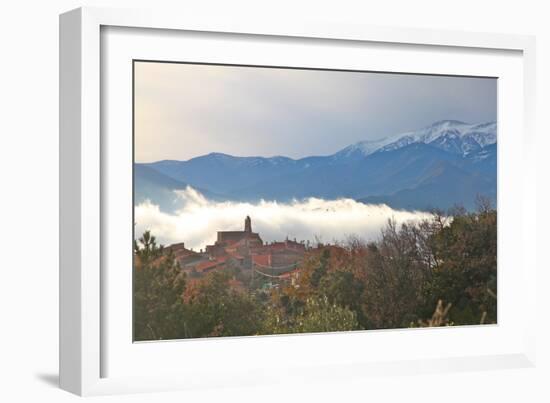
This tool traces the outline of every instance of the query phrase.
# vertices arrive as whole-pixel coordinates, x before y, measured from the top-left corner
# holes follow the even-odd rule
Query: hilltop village
[[[240,231],[218,231],[215,243],[198,252],[185,248],[184,242],[167,246],[166,250],[173,252],[175,259],[191,281],[202,277],[211,271],[222,271],[230,273],[232,277],[231,286],[236,289],[246,289],[245,283],[265,287],[276,287],[283,282],[289,284],[295,284],[300,272],[299,266],[306,252],[306,243],[288,239],[265,244],[260,235],[252,230],[252,220],[248,215],[244,222],[244,229]]]

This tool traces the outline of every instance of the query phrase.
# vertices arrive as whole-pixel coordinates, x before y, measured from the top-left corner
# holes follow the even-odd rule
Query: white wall
[[[182,13],[211,13],[224,16],[270,14],[273,19],[312,18],[380,25],[462,29],[479,31],[536,34],[538,42],[538,110],[540,183],[547,186],[539,189],[539,254],[545,249],[542,227],[549,224],[547,211],[542,208],[549,205],[548,178],[549,166],[547,153],[550,143],[545,120],[550,109],[549,95],[550,65],[550,32],[545,1],[444,1],[440,0],[364,1],[297,1],[285,0],[185,1],[126,1],[12,0],[3,2],[0,11],[0,103],[0,173],[2,196],[1,201],[0,262],[0,393],[2,401],[73,401],[75,397],[53,387],[57,381],[58,223],[58,14],[81,5],[96,5],[116,7],[157,7],[178,5]],[[304,385],[302,389],[265,388],[107,398],[98,399],[113,401],[254,401],[271,402],[304,400],[337,401],[419,400],[452,402],[477,401],[550,401],[548,386],[550,373],[548,296],[540,295],[539,365],[538,369],[391,378],[383,377],[331,385]],[[539,284],[548,284],[549,275],[545,272],[540,275]],[[541,285],[539,294],[547,294]]]

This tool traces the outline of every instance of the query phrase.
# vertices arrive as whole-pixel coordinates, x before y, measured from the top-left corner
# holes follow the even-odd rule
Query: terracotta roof
[[[208,270],[221,265],[225,263],[228,258],[227,256],[221,256],[212,261],[207,261],[201,262],[196,266],[196,270],[199,271],[203,271]]]
[[[244,257],[234,251],[227,251],[227,252],[231,257],[235,259],[240,260],[244,259]]]
[[[295,241],[288,240],[284,241],[278,241],[274,242],[271,244],[267,245],[267,247],[273,250],[305,250],[305,245]]]
[[[271,249],[285,249],[285,245],[284,242],[275,242],[269,245],[267,246]]]
[[[266,266],[270,266],[270,262],[271,258],[269,254],[265,254],[261,255],[252,255],[252,259],[253,263],[260,265]]]

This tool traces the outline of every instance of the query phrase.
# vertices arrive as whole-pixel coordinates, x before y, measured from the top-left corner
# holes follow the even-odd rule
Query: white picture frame
[[[392,375],[424,372],[527,367],[535,364],[534,321],[529,320],[535,311],[536,266],[533,239],[526,234],[535,234],[534,126],[535,56],[535,39],[529,36],[357,26],[323,23],[293,25],[280,21],[215,21],[146,10],[120,10],[83,7],[60,16],[60,386],[79,395],[109,394],[279,382],[292,382],[296,379],[332,379],[384,373]],[[243,35],[256,41],[294,41],[304,47],[316,41],[335,50],[348,44],[358,45],[397,46],[397,56],[409,46],[422,53],[432,67],[401,66],[392,58],[395,70],[473,74],[484,69],[464,59],[467,52],[482,58],[487,54],[513,54],[508,62],[487,58],[486,72],[501,64],[507,94],[516,94],[514,105],[503,102],[499,112],[499,132],[503,119],[504,146],[499,146],[499,263],[503,253],[514,253],[510,258],[522,268],[499,281],[499,315],[506,317],[503,324],[481,328],[433,329],[426,331],[387,331],[340,334],[263,337],[141,344],[138,348],[114,324],[128,312],[124,302],[113,302],[106,280],[117,282],[105,272],[111,258],[105,228],[115,225],[116,217],[106,212],[115,196],[109,183],[127,177],[128,171],[113,176],[109,169],[115,169],[109,159],[114,150],[124,150],[124,140],[114,142],[112,132],[118,123],[109,121],[103,105],[121,104],[121,132],[127,133],[127,90],[103,79],[102,74],[120,74],[101,58],[119,56],[122,64],[136,55],[123,53],[138,28],[162,34],[139,43],[154,48],[158,57],[170,57],[171,41],[179,40],[177,33],[192,32],[195,38],[215,32],[218,38]],[[391,356],[366,358],[360,354],[341,361],[338,357],[348,352],[337,347],[343,343],[355,346],[366,341],[378,346],[418,344],[418,354],[411,354],[397,348]],[[501,282],[504,287],[516,287],[516,299],[523,301],[508,318],[507,292],[501,301]],[[455,62],[451,69],[431,54],[431,50],[450,53]],[[335,353],[316,361],[309,349],[326,346]],[[426,340],[438,347],[455,340],[462,340],[453,351],[442,347],[429,355]],[[276,63],[277,53],[249,55],[261,63]],[[101,34],[116,26],[123,34],[107,43]],[[278,349],[301,351],[286,362],[279,358]],[[515,157],[505,150],[519,150],[523,158],[514,160],[514,173],[505,163]],[[227,59],[247,57],[245,47],[223,56]],[[506,193],[504,218],[500,215],[501,189],[516,189]],[[260,362],[260,353],[267,350],[274,352],[269,365]],[[174,351],[186,349],[188,360],[183,364],[175,358]],[[506,239],[522,239],[514,252],[507,250]],[[143,363],[149,371],[133,371],[135,360]],[[518,228],[514,233],[501,233],[501,228]],[[480,341],[478,349],[468,347],[468,342]],[[516,114],[510,112],[519,105],[522,110]],[[345,62],[336,60],[332,67]],[[323,62],[311,59],[312,65]],[[190,43],[189,49],[199,49]]]

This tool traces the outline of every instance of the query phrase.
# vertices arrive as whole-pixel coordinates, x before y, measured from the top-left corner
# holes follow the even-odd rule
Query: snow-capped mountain
[[[378,151],[389,151],[398,149],[411,144],[420,143],[428,144],[451,153],[466,156],[479,151],[488,145],[495,144],[497,140],[496,136],[497,128],[496,122],[492,122],[480,124],[470,124],[454,120],[443,120],[435,123],[429,126],[419,130],[393,135],[379,140],[371,141],[362,141],[349,146],[335,154],[336,158],[357,156],[364,157],[370,155]]]
[[[447,208],[457,203],[472,208],[476,195],[482,194],[496,200],[496,170],[497,152],[496,123],[470,124],[446,119],[419,130],[398,134],[380,140],[358,142],[330,156],[312,156],[294,160],[283,156],[271,157],[240,157],[217,153],[212,153],[184,161],[161,161],[145,164],[136,164],[135,181],[136,201],[149,199],[160,205],[169,207],[173,205],[173,190],[180,189],[188,184],[212,198],[220,200],[269,200],[286,201],[311,197],[331,199],[347,197],[370,203],[386,203],[393,207],[411,209],[426,209],[430,207]]]

